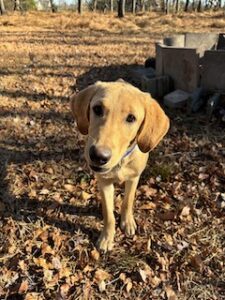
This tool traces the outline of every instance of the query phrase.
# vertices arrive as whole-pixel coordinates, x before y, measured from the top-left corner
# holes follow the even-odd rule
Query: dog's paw
[[[120,225],[121,229],[125,231],[126,235],[130,235],[128,236],[134,235],[137,228],[137,226],[133,216],[125,216],[121,215],[121,221]]]
[[[100,236],[97,242],[97,245],[98,249],[104,252],[106,252],[112,250],[113,246],[114,236],[114,234],[107,234],[103,231]]]

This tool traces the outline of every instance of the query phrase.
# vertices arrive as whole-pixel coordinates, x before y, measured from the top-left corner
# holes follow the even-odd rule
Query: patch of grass
[[[151,165],[150,168],[150,175],[154,177],[160,176],[163,181],[168,181],[171,175],[174,171],[174,166],[172,164],[162,163],[156,163],[158,164]]]

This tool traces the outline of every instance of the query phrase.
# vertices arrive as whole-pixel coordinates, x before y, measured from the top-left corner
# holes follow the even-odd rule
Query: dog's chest
[[[108,173],[103,175],[102,177],[105,179],[114,180],[112,181],[119,182],[123,181],[124,180],[120,177],[122,177],[121,174],[122,176],[122,171],[124,167],[123,165],[119,165],[117,166],[109,172]]]

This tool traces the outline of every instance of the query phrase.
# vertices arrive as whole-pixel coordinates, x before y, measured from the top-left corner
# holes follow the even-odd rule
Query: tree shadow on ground
[[[121,78],[128,82],[132,84],[137,85],[133,79],[132,72],[135,68],[140,67],[140,65],[136,64],[130,64],[132,65],[124,64],[122,65],[113,65],[102,67],[95,67],[77,77],[75,85],[72,88],[76,90],[80,90],[97,81],[115,81],[120,78]]]

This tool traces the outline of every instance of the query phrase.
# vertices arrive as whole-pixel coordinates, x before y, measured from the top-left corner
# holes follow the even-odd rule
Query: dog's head
[[[169,127],[169,119],[156,101],[152,99],[148,93],[143,93],[138,89],[127,83],[119,80],[115,82],[99,82],[86,88],[79,93],[72,96],[71,101],[71,107],[73,115],[77,123],[78,130],[83,134],[88,136],[85,152],[86,159],[91,169],[97,172],[107,173],[121,161],[130,145],[136,143],[141,151],[145,153],[150,151],[157,146],[157,145],[167,132]]]

